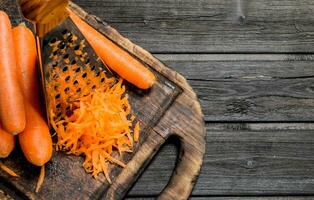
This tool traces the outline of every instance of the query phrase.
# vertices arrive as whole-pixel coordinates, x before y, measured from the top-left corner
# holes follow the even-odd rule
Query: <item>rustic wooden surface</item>
[[[75,0],[80,6],[107,21],[115,28],[136,43],[152,52],[166,64],[185,76],[199,96],[206,121],[207,133],[207,148],[203,167],[193,193],[196,199],[241,199],[245,196],[251,196],[244,199],[276,199],[282,195],[282,199],[313,199],[314,191],[314,123],[314,98],[313,85],[314,81],[313,56],[314,43],[313,14],[314,5],[312,0],[262,0],[242,1],[244,10],[238,9],[236,0],[200,0],[184,1],[164,0],[160,1],[148,0]],[[163,189],[176,163],[172,160],[176,157],[176,141],[165,146],[128,194],[136,199],[152,199]]]
[[[11,156],[2,160],[4,164],[18,173],[20,177],[14,178],[0,170],[1,187],[15,197],[31,199],[45,199],[49,200],[62,199],[97,199],[102,198],[116,200],[124,198],[129,189],[156,153],[169,137],[175,137],[180,144],[180,154],[177,159],[173,158],[176,163],[176,168],[168,184],[159,195],[160,199],[187,199],[190,195],[200,171],[205,151],[205,139],[206,131],[202,111],[196,95],[183,76],[168,68],[148,52],[123,37],[114,29],[104,22],[87,13],[75,4],[71,3],[70,8],[92,26],[115,42],[148,67],[155,73],[157,82],[148,90],[142,91],[126,83],[126,89],[132,109],[141,125],[141,134],[140,143],[135,146],[134,153],[130,154],[123,154],[120,159],[128,165],[124,168],[112,166],[110,173],[112,184],[108,184],[103,175],[96,180],[82,169],[82,158],[68,155],[56,151],[51,161],[46,164],[46,175],[44,183],[40,191],[35,194],[34,189],[38,176],[39,169],[27,163],[17,148]],[[84,38],[72,21],[68,18],[59,26],[48,33],[40,40],[41,48],[42,78],[46,79],[49,75],[53,61],[49,58],[52,52],[49,46],[50,41],[63,40],[64,30],[79,38],[76,42],[77,45]],[[84,49],[89,59],[98,58],[87,43]],[[95,72],[99,72],[99,68],[107,69],[99,59],[94,59],[98,61],[91,61],[91,65],[96,67]],[[70,60],[74,60],[74,50],[68,47],[66,53]],[[64,66],[64,60],[59,58],[57,65]],[[81,65],[80,61],[76,61]]]
[[[242,199],[265,200],[285,199],[306,200],[314,198],[314,127],[313,58],[314,42],[313,15],[314,3],[310,0],[242,0],[244,10],[238,9],[236,0],[196,0],[188,1],[162,0],[158,1],[150,0],[73,0],[88,11],[107,21],[128,38],[152,52],[166,64],[185,76],[199,96],[206,120],[207,134],[207,148],[203,167],[193,192],[192,200],[212,199],[217,200],[238,200]],[[164,147],[128,194],[129,200],[154,199],[167,183],[175,164],[177,141],[171,141]],[[268,88],[261,88],[261,84]]]

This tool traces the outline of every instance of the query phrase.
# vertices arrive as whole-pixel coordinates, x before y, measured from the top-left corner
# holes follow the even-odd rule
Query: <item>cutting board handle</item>
[[[163,200],[174,199],[172,200],[184,199],[188,199],[190,195],[197,177],[199,173],[202,163],[203,157],[203,153],[197,150],[194,146],[193,142],[187,137],[180,137],[179,135],[181,143],[180,152],[177,165],[169,182],[165,189],[163,190],[158,199]]]
[[[177,165],[169,182],[158,198],[158,199],[165,200],[171,199],[172,200],[184,200],[189,198],[198,176],[201,168],[205,151],[206,142],[205,138],[206,134],[203,117],[200,105],[194,92],[188,94],[188,87],[185,87],[185,92],[179,96],[155,128],[158,132],[163,133],[168,132],[167,130],[180,139],[180,150]],[[179,78],[179,75],[175,76]]]
[[[202,150],[205,146],[205,141],[198,141],[193,138],[193,134],[182,133],[184,134],[173,134],[178,136],[180,140],[180,151],[177,165],[168,184],[158,197],[161,200],[184,200],[188,199],[190,195],[200,170],[202,163],[204,153]],[[127,168],[121,172],[106,194],[105,199],[115,200],[124,198],[129,188],[143,171],[148,164],[149,164],[151,160],[159,150],[166,140],[157,133],[153,131],[150,137],[145,141],[131,161],[128,164]],[[204,134],[201,130],[199,134]]]

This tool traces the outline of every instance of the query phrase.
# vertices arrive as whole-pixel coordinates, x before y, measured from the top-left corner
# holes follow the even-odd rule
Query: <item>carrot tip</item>
[[[17,132],[13,132],[12,135],[16,136],[16,135],[20,134]]]
[[[45,166],[44,164],[41,168],[40,174],[38,180],[36,187],[35,193],[36,192],[37,194],[40,190],[44,181],[45,175]]]
[[[19,177],[19,175],[17,174],[12,170],[8,167],[2,163],[0,161],[0,168],[5,172],[11,176],[14,177]]]

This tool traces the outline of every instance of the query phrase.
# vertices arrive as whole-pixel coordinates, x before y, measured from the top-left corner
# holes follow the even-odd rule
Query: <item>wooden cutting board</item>
[[[149,53],[122,36],[105,22],[87,13],[75,4],[71,3],[71,8],[82,18],[100,32],[109,38],[147,66],[156,74],[158,81],[149,91],[139,90],[131,85],[127,85],[127,91],[133,112],[138,116],[142,128],[140,142],[132,154],[124,154],[123,159],[128,165],[124,169],[117,167],[112,168],[110,176],[113,182],[110,186],[102,175],[99,180],[93,179],[91,175],[86,173],[82,167],[83,158],[66,155],[61,152],[54,152],[53,159],[46,165],[46,178],[40,193],[34,193],[35,187],[40,169],[27,163],[18,146],[9,158],[3,160],[4,164],[15,170],[22,177],[14,179],[0,170],[0,187],[12,195],[28,199],[96,199],[100,198],[113,199],[122,199],[132,185],[137,179],[165,141],[171,136],[177,137],[181,142],[179,155],[176,168],[168,184],[158,198],[163,199],[187,199],[191,192],[201,167],[205,150],[205,130],[202,111],[196,96],[184,77],[167,67]],[[24,20],[20,15],[20,11],[15,0],[0,0],[0,10],[4,10],[10,15],[12,23],[16,25]]]

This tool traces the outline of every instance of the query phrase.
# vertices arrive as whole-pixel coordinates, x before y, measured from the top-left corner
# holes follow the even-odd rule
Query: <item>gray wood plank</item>
[[[246,0],[242,0],[243,4],[242,11],[237,4],[238,0],[182,0],[178,1],[174,0],[162,0],[158,1],[152,0],[73,0],[78,4],[88,11],[109,22],[123,34],[138,44],[153,52],[244,52],[313,52],[314,42],[314,29],[312,25],[314,22],[313,9],[314,11],[314,2],[311,0],[256,0],[252,1]]]
[[[295,54],[271,55],[252,54],[248,55],[240,54],[216,55],[193,55],[189,54],[185,55],[162,55],[157,56],[166,64],[182,74],[187,78],[199,97],[201,102],[206,121],[312,121],[314,118],[314,80],[313,55],[299,55]]]
[[[225,197],[209,197],[211,196],[203,197],[193,197],[193,196],[189,199],[194,200],[310,200],[314,199],[314,197],[313,196],[303,197],[282,197],[278,196],[274,197],[229,197],[231,196]],[[129,198],[126,198],[126,200],[152,200],[157,199],[154,197],[133,197]]]
[[[207,147],[202,170],[193,192],[193,195],[209,196],[243,196],[250,195],[255,196],[262,195],[274,196],[287,195],[314,195],[314,129],[304,129],[304,124],[294,124],[294,127],[299,130],[292,130],[290,124],[265,124],[251,123],[247,124],[239,123],[207,123]],[[157,195],[165,185],[173,169],[173,163],[176,158],[176,150],[175,145],[166,145],[132,189],[129,194],[133,196],[153,195]],[[314,125],[312,124],[305,127],[308,128]]]

